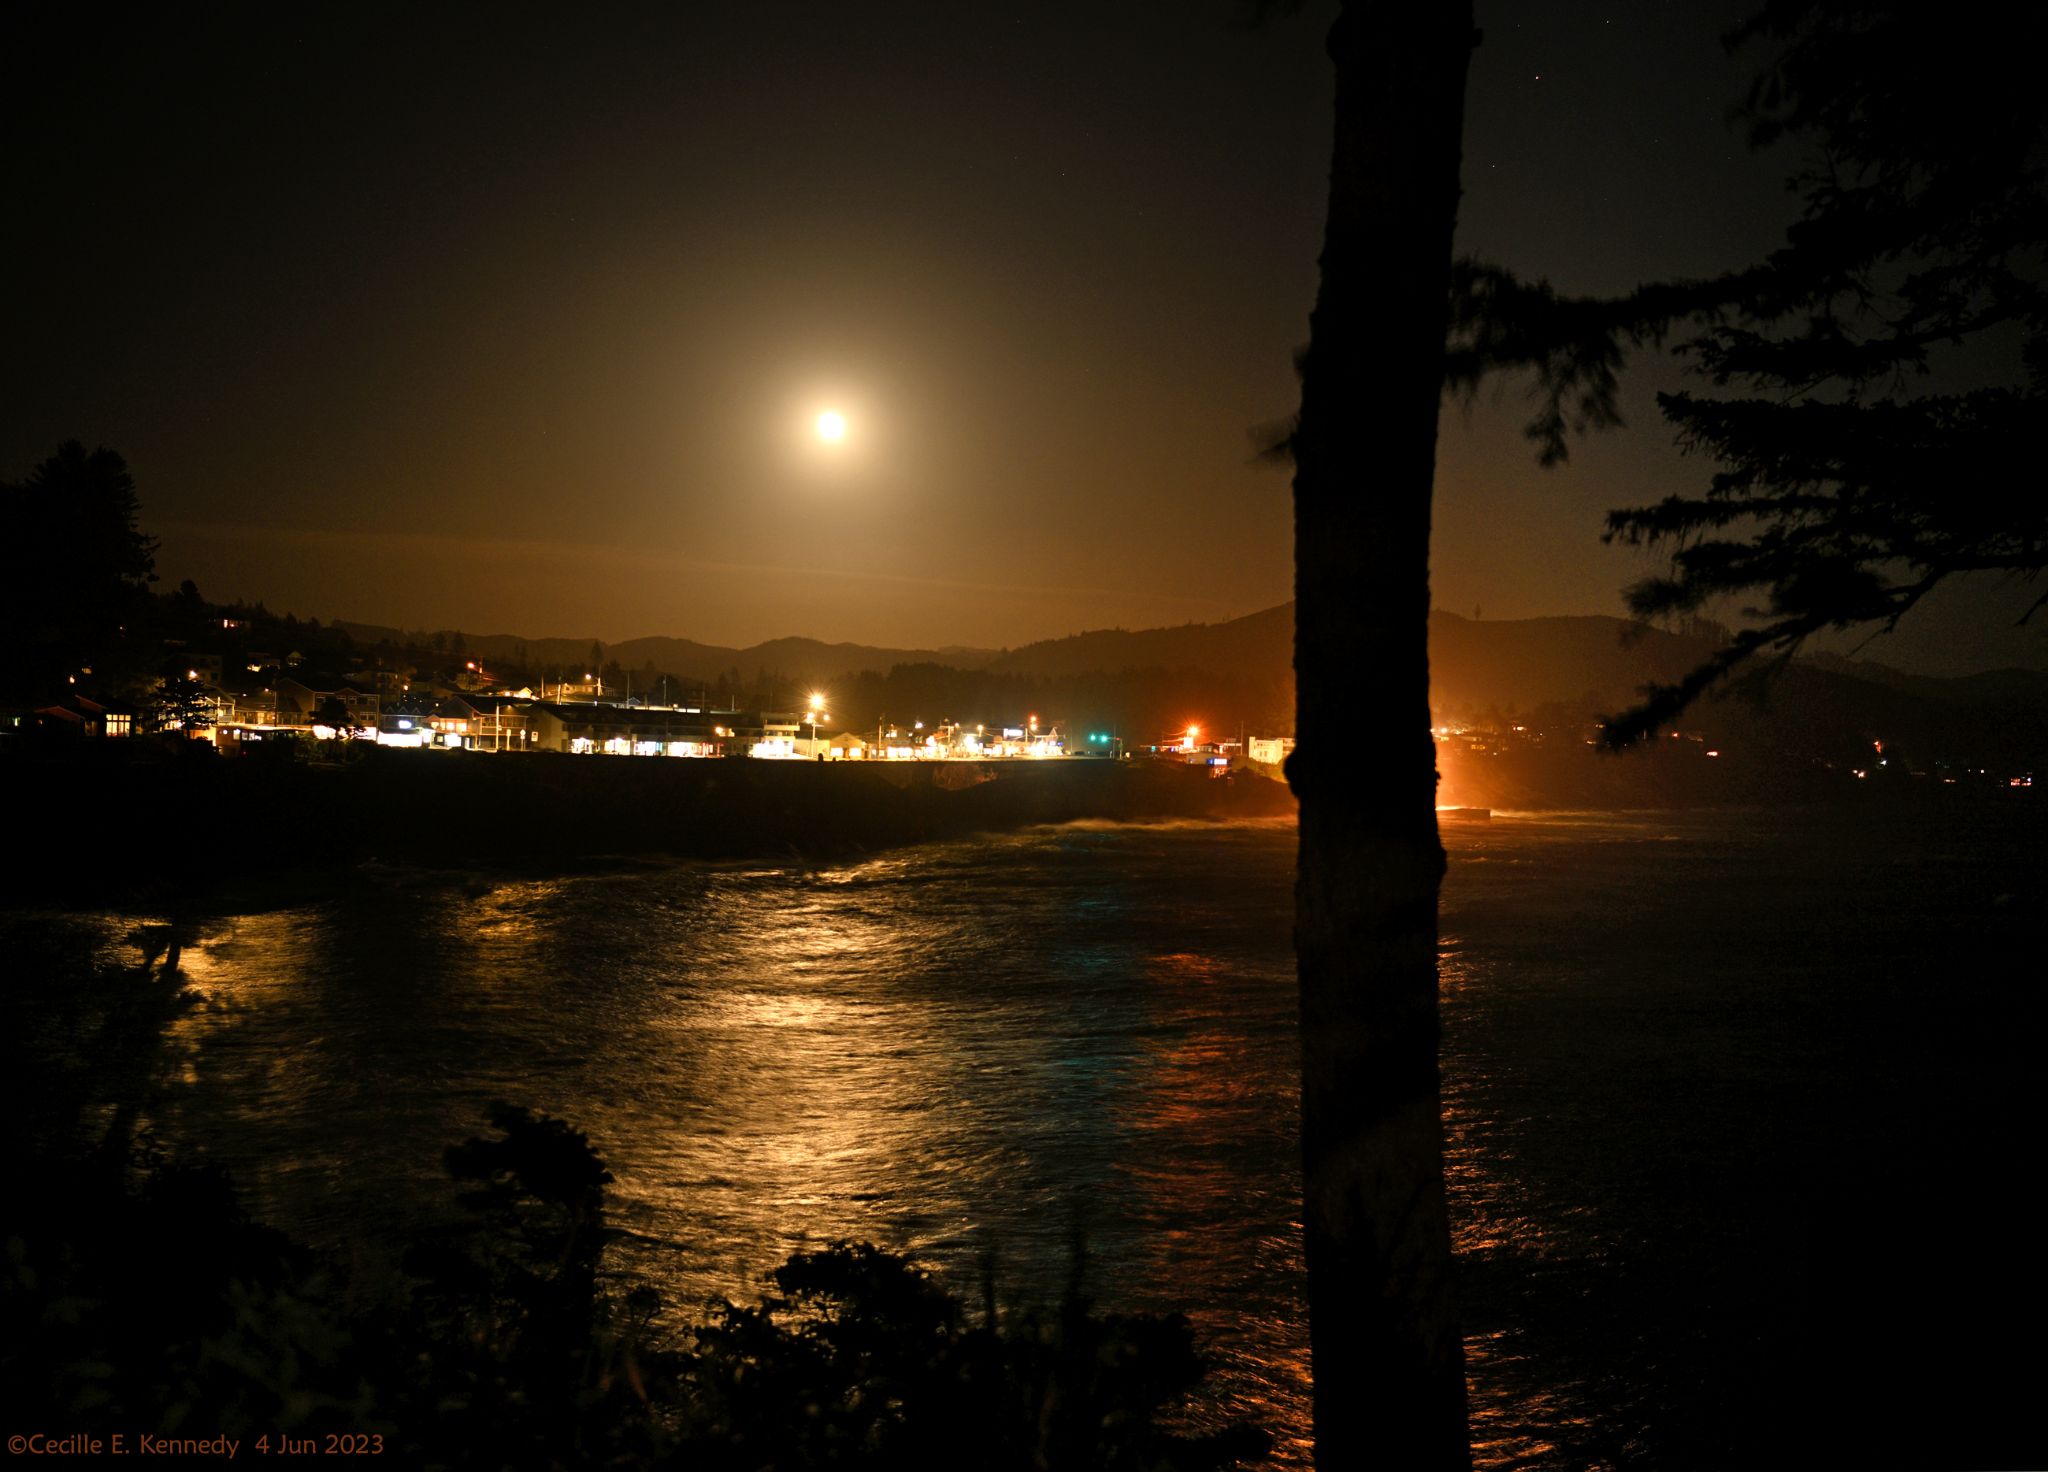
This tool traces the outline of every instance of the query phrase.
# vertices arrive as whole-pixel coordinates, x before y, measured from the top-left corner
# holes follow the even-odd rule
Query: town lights
[[[809,713],[809,722],[811,729],[811,754],[816,758],[819,754],[817,748],[817,726],[820,721],[829,719],[824,710],[825,699],[821,693],[814,692],[808,697]]]

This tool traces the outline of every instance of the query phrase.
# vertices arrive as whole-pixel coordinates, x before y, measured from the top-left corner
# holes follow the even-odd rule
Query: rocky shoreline
[[[824,859],[925,841],[1067,821],[1229,820],[1291,816],[1295,800],[1283,784],[1247,772],[1216,780],[1203,769],[1166,763],[1077,759],[975,763],[834,763],[462,754],[367,749],[341,764],[220,758],[198,751],[166,754],[138,749],[57,760],[0,762],[0,798],[16,821],[25,873],[14,902],[158,905],[197,902],[220,889],[276,884],[295,888],[365,861],[477,870],[582,867],[607,859]]]

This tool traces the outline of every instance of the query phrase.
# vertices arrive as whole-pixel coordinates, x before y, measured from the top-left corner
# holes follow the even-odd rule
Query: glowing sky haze
[[[21,90],[5,124],[7,354],[0,473],[17,477],[67,437],[109,445],[130,459],[167,578],[322,618],[618,638],[658,632],[738,645],[789,633],[902,645],[1011,644],[1090,627],[1230,618],[1291,596],[1287,476],[1252,462],[1251,430],[1291,410],[1322,225],[1330,100],[1323,5],[1255,25],[1232,3],[827,6],[777,1],[739,6],[241,7],[143,14],[119,27],[80,7],[14,8],[5,24]],[[1723,120],[1747,73],[1714,39],[1740,6],[1700,7],[1481,5],[1486,38],[1473,64],[1460,244],[1585,291],[1735,264],[1772,243],[1785,218],[1782,161],[1749,157]],[[1617,591],[1646,565],[1596,540],[1605,508],[1689,483],[1648,403],[1655,375],[1629,390],[1633,432],[1590,445],[1559,475],[1530,463],[1514,398],[1446,412],[1433,579],[1441,606],[1496,617],[1619,610]]]

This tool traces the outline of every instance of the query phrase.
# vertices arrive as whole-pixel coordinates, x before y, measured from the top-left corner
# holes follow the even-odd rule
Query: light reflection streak
[[[1287,932],[1291,829],[1070,825],[997,840],[940,845],[830,870],[693,867],[532,881],[374,872],[309,905],[219,921],[185,950],[186,971],[213,1003],[179,1025],[199,1063],[166,1128],[236,1172],[256,1214],[327,1246],[403,1242],[449,1200],[437,1161],[498,1096],[531,1103],[585,1127],[619,1176],[617,1270],[662,1286],[681,1317],[710,1291],[747,1295],[790,1244],[853,1234],[912,1249],[966,1286],[990,1245],[1016,1295],[1062,1279],[1068,1226],[1084,1221],[1107,1305],[1194,1311],[1225,1340],[1220,1402],[1274,1408],[1290,1438],[1303,1375],[1292,1125],[1294,1000]],[[1886,1052],[1937,1019],[1989,1016],[2024,976],[1958,971],[1970,925],[2017,924],[2000,895],[2038,893],[2045,865],[2003,830],[1930,853],[1927,835],[1862,815],[1800,814],[1796,828],[1758,829],[1755,815],[1500,814],[1453,831],[1442,928],[1447,1162],[1466,1316],[1478,1466],[1653,1466],[1758,1435],[1754,1412],[1702,1387],[1749,1382],[1756,1344],[1867,1363],[1776,1291],[1796,1272],[1776,1256],[1785,1203],[1874,1102],[1905,1132],[1931,1095],[1884,1072]],[[1942,1090],[1968,1102],[1983,1074],[1961,1049]],[[1732,924],[1753,937],[1740,968],[1718,960]],[[106,917],[99,939],[111,957],[134,919]]]
[[[614,1270],[663,1287],[672,1325],[696,1318],[707,1296],[749,1297],[787,1252],[849,1236],[920,1255],[970,1291],[979,1257],[993,1250],[1005,1302],[1057,1293],[1074,1228],[1084,1230],[1104,1301],[1121,1308],[1193,1309],[1225,1360],[1212,1407],[1250,1407],[1287,1425],[1303,1376],[1293,1177],[1244,1189],[1245,1162],[1293,1161],[1293,991],[1283,917],[1291,828],[1090,824],[946,845],[829,869],[690,866],[535,880],[373,869],[320,904],[225,920],[186,962],[223,1004],[188,1023],[203,1061],[180,1127],[237,1175],[256,1214],[330,1247],[405,1240],[455,1207],[438,1165],[444,1147],[479,1129],[486,1103],[507,1097],[585,1128],[613,1170]]]
[[[1237,1371],[1211,1403],[1226,1416],[1250,1417],[1280,1433],[1276,1454],[1280,1464],[1307,1464],[1312,1449],[1307,1437],[1287,1431],[1308,1423],[1309,1363],[1299,1315],[1245,1313],[1245,1302],[1284,1284],[1298,1297],[1304,1290],[1300,1232],[1291,1212],[1299,1190],[1298,1171],[1284,1171],[1261,1188],[1247,1181],[1235,1156],[1247,1140],[1265,1137],[1284,1150],[1292,1150],[1293,1075],[1230,1012],[1232,969],[1216,956],[1174,950],[1147,958],[1146,975],[1153,1013],[1145,1044],[1147,1059],[1127,1100],[1125,1122],[1145,1138],[1123,1167],[1143,1193],[1141,1247],[1149,1263],[1148,1279],[1169,1303],[1180,1284],[1213,1284],[1206,1302],[1189,1309],[1190,1320],[1220,1359]],[[1249,1246],[1232,1226],[1246,1218],[1271,1224]]]

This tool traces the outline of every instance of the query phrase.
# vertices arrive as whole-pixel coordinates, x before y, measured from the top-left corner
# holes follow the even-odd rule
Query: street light
[[[824,698],[822,694],[814,692],[809,697],[809,723],[811,727],[811,755],[817,757],[817,726],[820,720],[826,718],[823,713]]]

